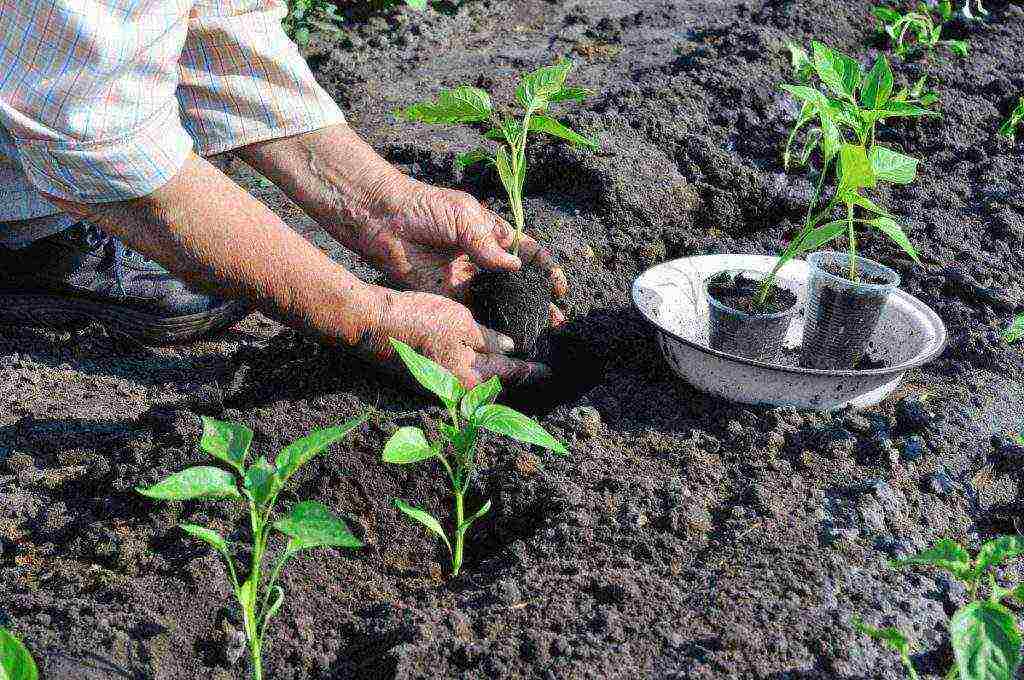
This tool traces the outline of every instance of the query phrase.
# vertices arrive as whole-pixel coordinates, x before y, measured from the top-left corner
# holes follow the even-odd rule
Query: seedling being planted
[[[140,494],[158,500],[226,499],[240,502],[248,509],[251,529],[250,568],[243,581],[229,542],[213,529],[185,523],[180,528],[193,537],[210,545],[225,561],[229,580],[242,612],[243,627],[250,654],[252,680],[262,680],[262,654],[269,624],[284,602],[285,593],[277,583],[282,569],[289,560],[301,551],[318,547],[360,548],[364,545],[351,533],[343,520],[319,502],[307,501],[297,503],[287,515],[273,521],[278,495],[292,476],[309,461],[346,436],[366,419],[362,416],[336,427],[317,431],[288,445],[279,452],[273,465],[264,456],[246,466],[254,432],[242,425],[204,418],[200,448],[231,468],[231,472],[219,467],[205,466],[190,467],[146,488],[136,489]],[[263,570],[273,529],[288,539],[265,583]]]
[[[508,407],[494,403],[501,390],[501,383],[496,376],[467,392],[451,373],[399,341],[391,339],[392,346],[417,382],[440,399],[448,413],[451,422],[440,425],[442,439],[430,443],[420,428],[408,426],[400,428],[385,445],[381,460],[394,464],[407,464],[436,460],[445,471],[451,486],[454,504],[454,524],[450,539],[437,519],[427,512],[400,499],[395,499],[395,506],[406,515],[422,525],[441,540],[450,551],[452,576],[459,575],[463,562],[465,537],[472,524],[490,510],[491,504],[489,500],[467,516],[465,504],[467,495],[471,490],[476,463],[476,446],[484,430],[565,455],[567,451],[564,446],[532,419]]]
[[[1024,604],[1024,583],[1007,588],[997,583],[994,570],[1010,560],[1024,554],[1024,536],[1003,536],[984,543],[974,558],[958,543],[947,539],[941,540],[932,548],[912,557],[892,562],[893,567],[928,566],[946,571],[965,584],[970,601],[953,614],[947,626],[956,663],[944,677],[962,680],[1014,680],[1021,665],[1021,635],[1014,615],[1003,603],[1009,600]],[[855,619],[853,626],[898,653],[910,679],[919,680],[910,658],[911,643],[908,637],[895,627],[875,628]],[[984,597],[982,591],[987,589],[988,595]]]
[[[484,138],[498,144],[496,149],[480,147],[459,156],[457,162],[463,168],[479,163],[495,167],[508,197],[515,230],[511,252],[518,255],[526,224],[523,196],[527,167],[527,139],[530,132],[541,133],[567,141],[574,145],[595,148],[598,142],[574,131],[549,114],[551,107],[557,104],[582,101],[589,95],[585,89],[565,85],[573,62],[566,60],[554,65],[541,68],[522,77],[514,95],[519,108],[515,113],[496,110],[488,93],[478,88],[465,85],[441,92],[436,100],[418,103],[398,112],[398,116],[409,121],[437,124],[468,124],[480,126]],[[531,355],[538,336],[547,325],[552,292],[550,283],[544,274],[530,267],[525,267],[516,274],[485,272],[475,277],[468,296],[477,319],[484,325],[510,336],[522,354]]]
[[[966,57],[968,52],[967,42],[960,40],[942,40],[943,26],[953,18],[953,11],[951,0],[940,0],[934,10],[938,18],[938,22],[933,16],[933,8],[921,2],[916,9],[903,13],[887,5],[881,5],[873,8],[872,12],[879,22],[879,31],[887,35],[891,41],[895,52],[900,58],[905,59],[917,52],[924,52],[930,54],[940,46],[961,57]],[[965,15],[970,16],[970,2],[965,8]]]
[[[6,629],[0,628],[0,680],[38,680],[38,674],[37,667],[31,655],[21,641]]]
[[[1024,97],[1020,97],[1016,106],[1011,112],[1008,118],[1002,124],[999,129],[999,133],[1011,140],[1015,140],[1018,128],[1024,120]]]
[[[927,108],[937,100],[935,93],[926,91],[923,78],[911,89],[894,90],[894,77],[887,59],[881,55],[866,73],[854,59],[814,41],[811,54],[799,46],[790,45],[794,69],[804,84],[785,84],[782,88],[801,104],[801,110],[786,143],[783,155],[784,166],[811,164],[814,160],[819,167],[816,185],[801,231],[789,244],[762,283],[755,304],[762,307],[771,303],[776,275],[788,261],[845,236],[846,253],[816,253],[810,257],[811,272],[801,365],[825,369],[852,368],[859,362],[891,291],[898,285],[899,277],[892,269],[857,255],[858,233],[865,228],[886,236],[917,263],[920,257],[895,217],[865,194],[883,183],[907,185],[916,179],[918,160],[876,141],[877,127],[892,118],[917,118],[936,114]],[[794,157],[792,146],[799,132],[805,133],[802,148]],[[820,206],[829,179],[834,185],[825,207]],[[820,85],[811,82],[816,75]]]

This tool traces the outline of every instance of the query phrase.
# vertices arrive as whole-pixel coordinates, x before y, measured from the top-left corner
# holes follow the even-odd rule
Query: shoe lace
[[[121,240],[107,233],[97,226],[87,222],[81,224],[82,237],[87,247],[96,252],[102,251],[104,256],[104,262],[112,273],[121,297],[127,297],[125,285],[126,280],[125,261],[135,254],[127,248]]]

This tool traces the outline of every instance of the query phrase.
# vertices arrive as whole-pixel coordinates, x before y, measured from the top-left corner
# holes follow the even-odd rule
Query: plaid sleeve
[[[196,0],[186,42],[180,62],[178,97],[183,123],[195,141],[199,154],[211,155],[257,142],[308,132],[345,121],[338,106],[316,81],[295,45],[285,34],[280,23],[286,11],[284,0]]]
[[[192,140],[180,122],[177,98],[178,62],[186,37],[193,0],[0,0],[0,121],[14,139],[26,176],[41,193],[71,201],[97,203],[123,200],[149,194],[177,174],[193,147]]]

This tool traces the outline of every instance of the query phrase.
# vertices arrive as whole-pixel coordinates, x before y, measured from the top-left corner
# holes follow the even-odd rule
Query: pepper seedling
[[[953,18],[953,11],[951,0],[940,0],[935,10],[938,16],[938,22],[933,16],[933,9],[921,2],[916,9],[905,13],[883,4],[872,9],[873,14],[879,22],[879,31],[888,36],[892,43],[895,52],[901,59],[906,59],[917,51],[924,51],[929,54],[939,47],[944,47],[961,58],[968,55],[968,44],[962,40],[942,40],[943,26]],[[965,11],[965,16],[970,16],[969,1]]]
[[[29,652],[22,642],[6,629],[0,627],[0,680],[38,680],[38,670],[34,660]]]
[[[210,545],[225,560],[229,580],[242,612],[243,628],[249,649],[252,680],[262,680],[262,653],[268,626],[284,602],[284,591],[277,583],[282,569],[289,560],[303,550],[319,547],[361,548],[364,544],[350,532],[344,521],[322,504],[314,501],[299,501],[286,516],[272,522],[278,495],[292,476],[309,461],[346,436],[366,420],[365,414],[336,427],[316,431],[288,445],[279,452],[273,465],[264,456],[246,467],[254,432],[243,425],[204,418],[200,449],[232,468],[232,472],[213,466],[189,467],[147,488],[136,488],[138,493],[160,501],[177,501],[197,499],[224,499],[242,501],[248,509],[252,538],[250,570],[244,581],[240,579],[239,571],[227,540],[214,530],[193,524],[183,524],[180,528],[193,537]],[[264,585],[262,575],[273,528],[288,539]]]
[[[1015,140],[1018,127],[1024,122],[1024,96],[1021,96],[1016,106],[1011,112],[1008,118],[1002,124],[999,129],[999,133],[1011,140]]]
[[[456,162],[463,168],[482,162],[496,167],[499,177],[509,199],[516,232],[512,248],[513,254],[517,254],[525,225],[523,194],[527,164],[526,160],[527,138],[529,132],[540,132],[582,146],[597,148],[597,142],[574,131],[548,114],[550,105],[572,101],[583,102],[589,94],[584,88],[566,86],[566,80],[573,65],[569,59],[557,64],[540,68],[523,77],[515,92],[516,101],[522,109],[521,117],[496,110],[488,93],[481,89],[465,85],[441,92],[436,101],[420,102],[395,113],[399,117],[409,121],[436,124],[485,124],[490,127],[484,134],[485,139],[500,143],[496,151],[481,147],[460,155]]]
[[[341,35],[340,25],[344,23],[344,18],[338,14],[336,5],[328,0],[288,0],[286,15],[282,21],[282,25],[287,35],[293,39],[295,43],[301,47],[306,46],[309,42],[312,30],[315,29],[335,35]]]
[[[1024,315],[1017,316],[1004,333],[1003,336],[1007,343],[1014,343],[1024,339]]]
[[[398,340],[390,339],[391,345],[417,382],[440,399],[447,411],[451,422],[440,424],[442,440],[429,442],[421,428],[408,426],[399,428],[385,445],[382,456],[384,462],[395,464],[408,464],[435,459],[443,467],[451,485],[454,502],[454,524],[453,541],[449,539],[439,521],[426,511],[411,505],[399,498],[394,501],[396,508],[437,536],[447,547],[451,556],[452,576],[458,576],[463,563],[465,535],[474,522],[484,516],[492,508],[489,500],[467,518],[465,508],[466,495],[470,491],[476,464],[476,447],[483,430],[499,434],[561,454],[567,454],[566,448],[534,420],[506,406],[494,403],[501,390],[501,384],[496,376],[467,391],[450,372]]]
[[[808,165],[817,152],[821,165],[816,186],[801,230],[779,257],[771,272],[763,279],[757,300],[758,306],[765,306],[778,271],[793,258],[817,248],[845,234],[850,255],[849,279],[857,281],[857,226],[862,225],[877,230],[892,240],[916,262],[920,262],[918,254],[894,216],[866,196],[862,191],[878,187],[878,183],[909,184],[916,178],[918,160],[876,141],[876,127],[891,118],[916,118],[938,114],[926,108],[938,100],[938,94],[927,90],[924,77],[909,89],[905,87],[895,93],[893,72],[885,56],[880,56],[866,74],[856,60],[815,41],[810,54],[799,45],[788,45],[795,74],[802,84],[786,84],[781,87],[801,104],[801,110],[785,144],[782,163],[788,171],[791,164]],[[834,178],[835,188],[832,196],[823,209],[818,210],[827,179]],[[803,148],[794,158],[792,147],[798,133],[806,128]],[[844,218],[834,220],[834,210],[841,205],[846,209]],[[825,88],[813,86],[811,80],[816,75]]]
[[[926,566],[937,567],[950,573],[966,586],[969,602],[957,610],[949,620],[948,627],[955,663],[945,677],[949,679],[970,680],[1014,680],[1021,665],[1021,635],[1014,615],[1002,602],[1009,600],[1024,604],[1024,583],[1008,588],[998,584],[993,570],[1012,559],[1024,555],[1024,536],[1003,536],[985,542],[973,559],[966,549],[955,541],[943,539],[930,548],[912,557],[891,562],[892,567]],[[910,640],[897,628],[874,628],[854,619],[854,627],[898,653],[912,680],[917,680],[918,676],[910,660]],[[988,597],[978,597],[983,587],[988,589]]]

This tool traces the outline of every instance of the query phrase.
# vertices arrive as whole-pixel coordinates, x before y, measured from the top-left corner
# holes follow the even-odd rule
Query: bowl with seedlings
[[[464,124],[478,127],[486,141],[495,143],[497,147],[479,147],[458,156],[457,163],[462,168],[484,163],[495,169],[507,196],[515,232],[511,252],[517,256],[526,225],[523,197],[527,168],[527,143],[530,133],[541,133],[580,147],[597,148],[597,142],[573,130],[552,115],[554,106],[583,101],[589,95],[585,89],[566,85],[573,63],[565,60],[553,65],[540,68],[522,77],[515,91],[515,106],[503,111],[495,107],[489,94],[481,89],[466,85],[440,92],[435,100],[416,103],[396,113],[398,117],[408,121],[443,125]],[[529,356],[534,355],[538,338],[548,325],[552,288],[546,273],[525,265],[519,272],[482,272],[475,277],[468,292],[469,305],[480,323],[512,338],[520,353]]]

